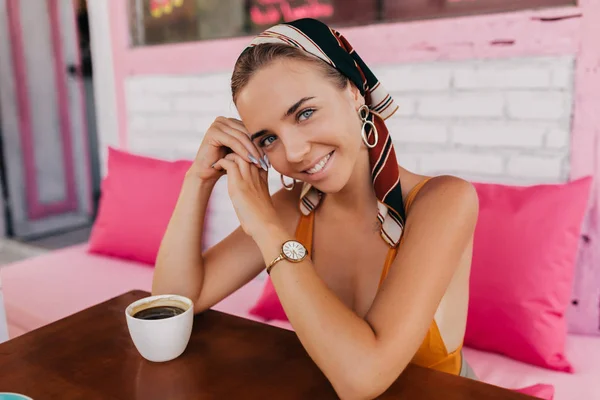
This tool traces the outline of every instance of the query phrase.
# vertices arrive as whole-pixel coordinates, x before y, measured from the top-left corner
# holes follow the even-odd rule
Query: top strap
[[[423,187],[431,178],[426,178],[414,186],[406,197],[405,204],[405,211],[408,220],[408,213],[409,209],[412,205],[418,193]],[[380,278],[378,288],[382,285],[387,276],[391,266],[397,254],[398,247],[394,247],[389,249],[383,269]],[[402,243],[404,236],[402,236],[400,240],[400,244]]]

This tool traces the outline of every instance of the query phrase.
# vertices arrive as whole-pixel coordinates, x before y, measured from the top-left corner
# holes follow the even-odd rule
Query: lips
[[[310,175],[315,174],[322,170],[324,168],[331,157],[333,153],[333,151],[325,156],[320,160],[311,168],[304,171],[306,173]]]

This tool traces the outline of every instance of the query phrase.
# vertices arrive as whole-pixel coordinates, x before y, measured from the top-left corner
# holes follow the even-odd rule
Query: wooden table
[[[23,393],[35,399],[103,399],[145,400],[188,399],[334,399],[338,397],[324,376],[308,356],[293,332],[211,310],[196,316],[191,340],[184,354],[175,360],[165,363],[150,363],[139,355],[130,338],[126,325],[124,310],[131,302],[150,294],[140,291],[132,291],[14,339],[0,345],[0,391]],[[410,365],[381,399],[447,399],[526,400],[530,397],[482,383]]]

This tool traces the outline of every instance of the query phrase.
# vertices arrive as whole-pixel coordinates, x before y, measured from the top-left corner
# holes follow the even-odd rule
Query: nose
[[[283,135],[286,139],[282,139],[284,146],[286,154],[287,161],[290,163],[300,163],[305,160],[306,155],[310,153],[310,143],[306,139],[302,137],[301,133],[297,132],[292,132],[287,135]]]

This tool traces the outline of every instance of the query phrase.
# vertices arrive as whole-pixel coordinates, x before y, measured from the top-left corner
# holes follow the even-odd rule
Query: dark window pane
[[[396,0],[384,0],[383,14],[387,20],[397,21],[444,17],[511,11],[526,9],[531,9],[555,6],[568,5],[575,5],[577,0],[404,0],[400,1]]]
[[[129,0],[131,35],[133,45],[146,45],[211,39],[245,35],[249,33],[246,24],[247,13],[246,0]]]
[[[410,20],[487,13],[576,4],[576,0],[128,0],[132,43],[136,46],[213,39],[255,34],[277,23],[305,17],[317,18],[335,27],[342,27],[380,22]]]

